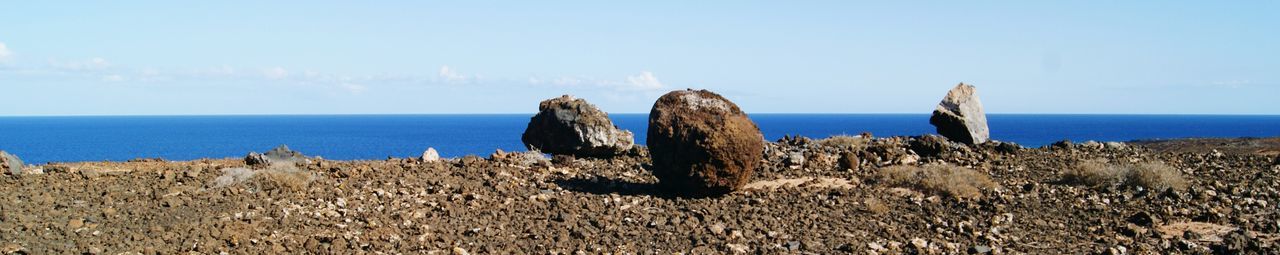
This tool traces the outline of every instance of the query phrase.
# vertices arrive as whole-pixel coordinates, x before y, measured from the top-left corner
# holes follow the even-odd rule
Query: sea
[[[30,164],[84,161],[122,161],[139,158],[161,158],[171,160],[242,157],[252,151],[262,152],[283,144],[308,155],[341,160],[372,160],[418,156],[429,147],[434,147],[445,157],[458,157],[470,154],[485,156],[499,149],[507,151],[524,151],[520,138],[532,114],[483,114],[479,115],[281,115],[227,116],[100,116],[0,117],[0,149],[17,155]],[[989,114],[988,121],[993,139],[1017,143],[1029,147],[1038,147],[1061,140],[1084,141],[1123,141],[1157,139],[1222,137],[1265,137],[1280,136],[1280,115],[1085,115]],[[776,140],[788,135],[821,138],[837,135],[856,135],[867,131],[878,137],[935,134],[926,114],[750,114],[768,140]],[[634,132],[637,143],[643,144],[646,136],[647,114],[610,114],[617,127]]]

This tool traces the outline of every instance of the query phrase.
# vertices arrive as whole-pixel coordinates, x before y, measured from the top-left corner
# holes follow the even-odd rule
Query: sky
[[[1280,114],[1280,1],[518,1],[197,1],[95,1],[91,2],[21,1],[0,4],[0,116],[58,115],[364,114],[535,113],[539,101],[565,94],[576,95],[612,113],[646,113],[658,97],[671,90],[695,88],[718,92],[752,113],[930,113],[949,89],[961,82],[975,84],[988,113],[1185,114]]]

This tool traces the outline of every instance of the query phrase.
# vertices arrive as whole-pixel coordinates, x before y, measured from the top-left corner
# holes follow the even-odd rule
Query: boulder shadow
[[[589,177],[583,177],[555,180],[554,182],[562,188],[575,192],[589,193],[599,195],[616,194],[624,196],[641,196],[645,195],[658,198],[669,199],[683,198],[690,199],[717,197],[717,194],[689,194],[674,192],[660,184],[654,183],[644,183],[621,180],[597,176],[591,176]]]

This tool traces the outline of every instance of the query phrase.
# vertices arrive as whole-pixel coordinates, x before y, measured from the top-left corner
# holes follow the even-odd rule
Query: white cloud
[[[547,84],[566,87],[591,87],[630,91],[643,90],[660,90],[667,87],[651,72],[644,71],[639,74],[628,76],[623,79],[618,80],[606,79],[601,79],[585,76],[563,76],[550,79],[545,79],[537,77],[531,77],[528,79],[530,84],[536,85]]]
[[[661,89],[665,87],[651,72],[647,71],[643,71],[641,74],[627,77],[627,84],[631,89],[648,90],[654,90]]]
[[[12,53],[4,43],[0,42],[0,61],[5,61],[9,59],[12,55]]]
[[[439,69],[437,77],[447,83],[459,84],[460,83],[469,83],[473,81],[477,80],[481,77],[478,75],[473,75],[475,76],[461,74],[449,66],[445,65]]]
[[[273,68],[269,68],[262,71],[264,77],[275,80],[283,79],[288,77],[288,71],[281,67],[275,67]]]

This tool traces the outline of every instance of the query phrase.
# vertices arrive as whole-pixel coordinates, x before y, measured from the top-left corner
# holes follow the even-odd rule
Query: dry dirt
[[[243,171],[243,159],[223,159],[176,162],[92,162],[43,165],[44,174],[0,175],[0,252],[39,254],[91,253],[95,254],[254,253],[603,254],[846,254],[954,254],[959,253],[1030,254],[1127,254],[1278,253],[1277,179],[1280,169],[1269,157],[1230,153],[1157,152],[1141,148],[1097,148],[1077,145],[1007,151],[986,147],[942,146],[945,150],[918,155],[910,149],[911,138],[886,138],[851,148],[824,147],[823,143],[792,140],[767,145],[765,160],[748,189],[718,197],[689,198],[658,190],[645,158],[518,160],[470,157],[425,163],[409,159],[377,161],[320,161],[291,166]],[[1189,186],[1182,192],[1119,188],[1096,189],[1062,182],[1062,173],[1080,161],[1100,158],[1118,162],[1163,162],[1181,171]],[[997,187],[983,189],[979,198],[955,198],[878,181],[879,169],[897,165],[951,164],[987,174]],[[841,150],[855,150],[862,155],[859,170],[841,169],[832,164]],[[789,151],[808,156],[805,164],[786,158]]]

